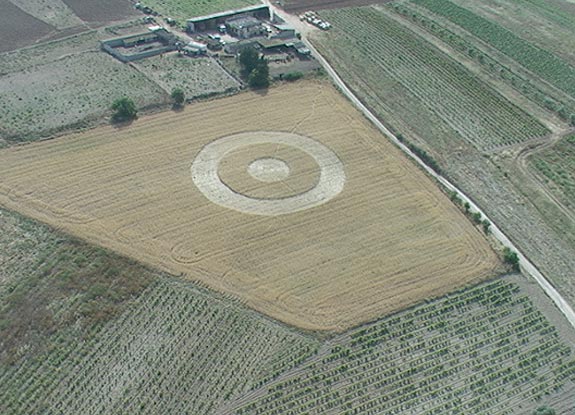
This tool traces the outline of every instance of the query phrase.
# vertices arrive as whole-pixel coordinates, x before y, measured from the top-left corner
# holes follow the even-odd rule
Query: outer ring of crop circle
[[[191,173],[193,182],[206,198],[214,203],[224,207],[245,213],[270,216],[274,216],[298,212],[323,204],[337,196],[344,188],[346,177],[342,162],[334,152],[324,145],[308,137],[292,133],[278,132],[257,131],[240,133],[220,138],[208,144],[198,153],[191,166]],[[294,147],[306,153],[314,159],[320,171],[320,176],[317,184],[309,190],[296,195],[285,198],[273,199],[258,199],[241,194],[235,191],[222,182],[218,174],[218,169],[220,162],[226,154],[239,148],[252,145],[274,143]]]

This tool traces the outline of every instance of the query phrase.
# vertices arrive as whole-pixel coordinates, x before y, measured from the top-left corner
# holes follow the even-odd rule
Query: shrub
[[[503,258],[505,263],[510,265],[511,266],[513,270],[518,271],[519,269],[519,258],[516,252],[512,251],[509,247],[505,247],[503,251]]]
[[[112,117],[112,122],[119,122],[132,120],[137,117],[137,110],[134,101],[126,97],[117,99],[112,105],[111,108],[114,112],[115,111]]]
[[[305,75],[301,72],[291,72],[284,75],[283,79],[289,82],[290,82],[296,81],[300,79]]]
[[[172,90],[171,97],[174,101],[174,105],[178,106],[182,106],[184,104],[185,100],[185,94],[183,90],[179,88],[176,88]]]

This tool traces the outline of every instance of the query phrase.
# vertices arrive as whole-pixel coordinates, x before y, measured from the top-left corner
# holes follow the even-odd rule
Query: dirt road
[[[264,0],[274,11],[278,15],[302,33],[302,39],[306,44],[344,95],[384,134],[388,137],[403,151],[413,159],[431,176],[449,190],[456,192],[463,201],[469,203],[472,212],[478,212],[492,224],[491,228],[493,236],[504,245],[517,252],[521,270],[527,275],[533,277],[545,292],[553,301],[574,328],[575,328],[575,312],[567,302],[532,263],[501,230],[469,197],[444,177],[438,174],[429,167],[406,146],[400,142],[394,134],[386,128],[376,116],[366,107],[348,87],[329,63],[316,49],[306,36],[309,32],[309,28],[299,29],[307,23],[302,22],[296,17],[286,13]]]

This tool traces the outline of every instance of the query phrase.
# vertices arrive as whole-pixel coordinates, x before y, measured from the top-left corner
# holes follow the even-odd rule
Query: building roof
[[[279,30],[282,31],[288,31],[295,30],[293,27],[287,24],[274,24],[273,26]]]
[[[262,25],[260,21],[254,17],[250,16],[245,16],[247,17],[243,17],[232,19],[226,20],[226,24],[232,28],[238,30],[238,29],[247,28],[253,27]]]
[[[255,5],[239,9],[231,10],[223,12],[216,13],[209,15],[195,17],[187,20],[187,22],[191,23],[195,23],[210,19],[226,17],[227,16],[231,16],[242,13],[247,12],[252,12],[261,10],[268,9],[268,6],[264,5]]]

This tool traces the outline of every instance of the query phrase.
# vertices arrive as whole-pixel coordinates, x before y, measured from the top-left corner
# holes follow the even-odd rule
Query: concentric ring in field
[[[191,167],[192,179],[204,196],[214,203],[238,211],[252,214],[272,216],[297,212],[323,204],[335,197],[342,191],[346,180],[343,165],[335,153],[324,145],[308,137],[292,133],[278,132],[263,132],[259,131],[235,134],[221,138],[208,144],[198,153]],[[239,149],[247,149],[262,144],[274,144],[296,148],[310,156],[317,165],[319,172],[319,180],[313,182],[312,186],[290,197],[272,198],[257,198],[241,193],[235,188],[233,189],[221,179],[219,172],[221,162],[227,154]],[[245,167],[246,171],[260,181],[272,183],[281,183],[286,180],[294,173],[288,161],[276,157],[272,154],[261,155]]]

